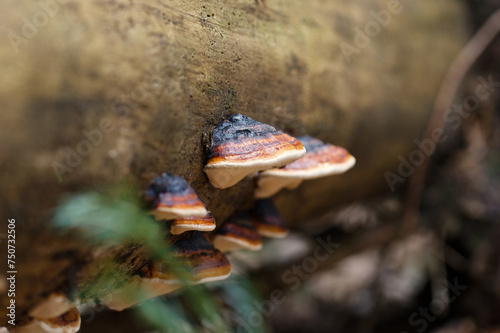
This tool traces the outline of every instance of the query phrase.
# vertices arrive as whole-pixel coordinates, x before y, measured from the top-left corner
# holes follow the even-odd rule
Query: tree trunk
[[[54,0],[45,2],[5,0],[0,15],[5,35],[0,46],[0,98],[2,102],[0,141],[1,216],[3,221],[14,217],[17,227],[18,317],[31,307],[44,293],[65,288],[81,267],[80,259],[87,249],[82,241],[55,236],[48,227],[52,210],[66,193],[106,187],[126,178],[145,186],[158,173],[166,171],[184,176],[194,187],[218,221],[222,221],[236,209],[248,207],[253,201],[254,181],[247,179],[225,191],[213,188],[202,171],[213,125],[229,114],[241,113],[295,135],[309,134],[328,142],[346,147],[357,159],[357,166],[345,175],[305,182],[294,192],[284,192],[277,197],[278,206],[291,225],[324,213],[335,205],[389,189],[383,172],[398,168],[398,155],[407,156],[422,131],[444,71],[465,40],[464,9],[457,1],[403,1],[396,7],[384,1],[345,0],[328,2],[316,0],[265,1],[263,9],[254,1],[181,1],[177,0],[107,1]],[[2,296],[0,306],[5,309],[7,299]],[[1,316],[0,327],[7,320]]]

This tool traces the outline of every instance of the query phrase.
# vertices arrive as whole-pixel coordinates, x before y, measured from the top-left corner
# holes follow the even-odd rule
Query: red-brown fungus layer
[[[191,187],[182,177],[167,173],[163,173],[154,179],[145,193],[145,199],[151,204],[151,208],[154,209],[160,207],[170,207],[187,208],[200,207],[204,208],[204,205]]]

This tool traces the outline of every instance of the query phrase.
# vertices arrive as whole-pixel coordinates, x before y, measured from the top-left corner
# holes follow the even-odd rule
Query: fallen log
[[[254,180],[247,179],[226,190],[216,189],[208,183],[203,168],[213,126],[227,115],[241,113],[294,135],[313,135],[324,141],[344,146],[357,158],[357,166],[347,174],[304,183],[295,191],[282,193],[276,198],[279,208],[291,224],[322,214],[333,206],[388,189],[383,172],[397,169],[400,155],[406,156],[423,130],[442,76],[449,62],[459,50],[465,40],[464,7],[455,1],[373,1],[368,4],[364,1],[266,1],[263,9],[251,1],[218,2],[152,1],[105,1],[55,0],[44,2],[6,0],[0,13],[5,37],[0,44],[0,99],[2,103],[0,141],[1,216],[3,221],[15,218],[17,237],[17,312],[20,320],[43,295],[74,285],[78,271],[88,263],[88,246],[76,237],[59,237],[50,230],[50,213],[68,193],[101,189],[127,179],[143,188],[157,174],[166,171],[185,177],[205,202],[217,220],[222,221],[238,208],[248,207],[253,203]],[[7,298],[1,298],[0,306],[5,309]],[[0,327],[6,323],[6,316],[1,316]]]

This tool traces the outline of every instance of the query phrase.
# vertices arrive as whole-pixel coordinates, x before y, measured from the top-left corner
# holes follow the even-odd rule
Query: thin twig
[[[466,74],[474,63],[496,36],[500,30],[500,10],[496,10],[480,28],[470,40],[450,66],[440,87],[433,109],[432,115],[429,121],[424,135],[424,139],[431,139],[435,129],[444,128],[444,116],[451,106],[458,90]],[[407,192],[402,227],[407,231],[412,230],[416,227],[418,220],[418,211],[420,203],[420,199],[424,188],[424,184],[429,165],[433,153],[426,156],[421,166],[416,166],[413,174],[410,179]]]

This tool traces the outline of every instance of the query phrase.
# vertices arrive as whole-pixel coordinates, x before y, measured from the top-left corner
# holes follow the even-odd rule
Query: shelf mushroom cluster
[[[150,208],[150,213],[159,221],[166,221],[170,226],[171,235],[167,236],[167,240],[172,244],[173,254],[183,262],[193,274],[189,276],[191,284],[198,284],[226,279],[230,273],[230,264],[225,254],[214,247],[207,235],[201,232],[214,230],[216,225],[213,217],[193,189],[182,177],[168,173],[163,173],[152,181],[145,193],[145,199]],[[112,297],[103,301],[110,309],[120,311],[150,298],[170,293],[180,288],[183,284],[175,274],[163,263],[159,261],[151,261],[149,265],[142,268],[125,287],[113,293]]]
[[[164,173],[155,178],[145,192],[145,198],[151,213],[158,221],[163,221],[170,227],[170,234],[167,238],[173,246],[175,255],[182,259],[192,272],[192,282],[196,284],[221,280],[229,276],[231,269],[226,252],[242,249],[256,251],[262,248],[262,237],[283,238],[289,233],[285,222],[272,202],[269,198],[283,188],[296,188],[303,180],[312,179],[345,172],[354,165],[356,159],[343,148],[324,143],[317,139],[307,136],[295,138],[272,127],[240,114],[233,114],[214,127],[207,164],[203,167],[210,183],[217,188],[223,189],[233,186],[249,175],[257,175],[256,202],[254,208],[247,212],[237,212],[230,217],[216,230],[216,221],[192,187],[180,176]],[[179,289],[182,285],[167,267],[160,262],[152,262],[134,276],[130,284],[118,292],[109,300],[104,302],[109,308],[120,311],[151,297],[162,295]],[[137,295],[137,291],[144,291],[141,297],[130,298],[130,294]]]
[[[248,212],[236,212],[216,230],[216,221],[192,187],[182,177],[168,173],[163,173],[155,178],[145,192],[145,201],[156,220],[166,222],[170,229],[167,239],[173,246],[173,252],[191,271],[191,283],[196,284],[222,280],[230,276],[231,266],[225,252],[243,249],[256,251],[262,248],[262,237],[281,238],[288,234],[287,225],[269,198],[284,188],[293,189],[305,180],[318,178],[345,172],[355,164],[355,158],[344,148],[325,143],[309,136],[295,138],[272,127],[240,114],[233,114],[214,127],[208,160],[203,170],[213,186],[220,189],[231,187],[249,175],[258,175],[255,193],[257,200],[253,209]],[[120,311],[150,298],[166,294],[179,289],[183,285],[166,264],[153,260],[130,279],[127,285],[102,301],[111,309]],[[52,295],[42,304],[31,311],[32,322],[18,332],[57,332],[70,333],[79,331],[80,317],[74,303],[59,295]]]
[[[217,188],[224,189],[234,185],[246,176],[255,172],[260,172],[257,183],[258,184],[255,194],[256,198],[269,198],[284,188],[295,189],[303,180],[319,178],[343,173],[353,167],[356,160],[346,149],[326,143],[310,136],[303,136],[296,138],[277,130],[272,126],[263,124],[241,114],[234,114],[216,126],[212,135],[212,143],[209,154],[209,158],[204,170],[211,184]]]

